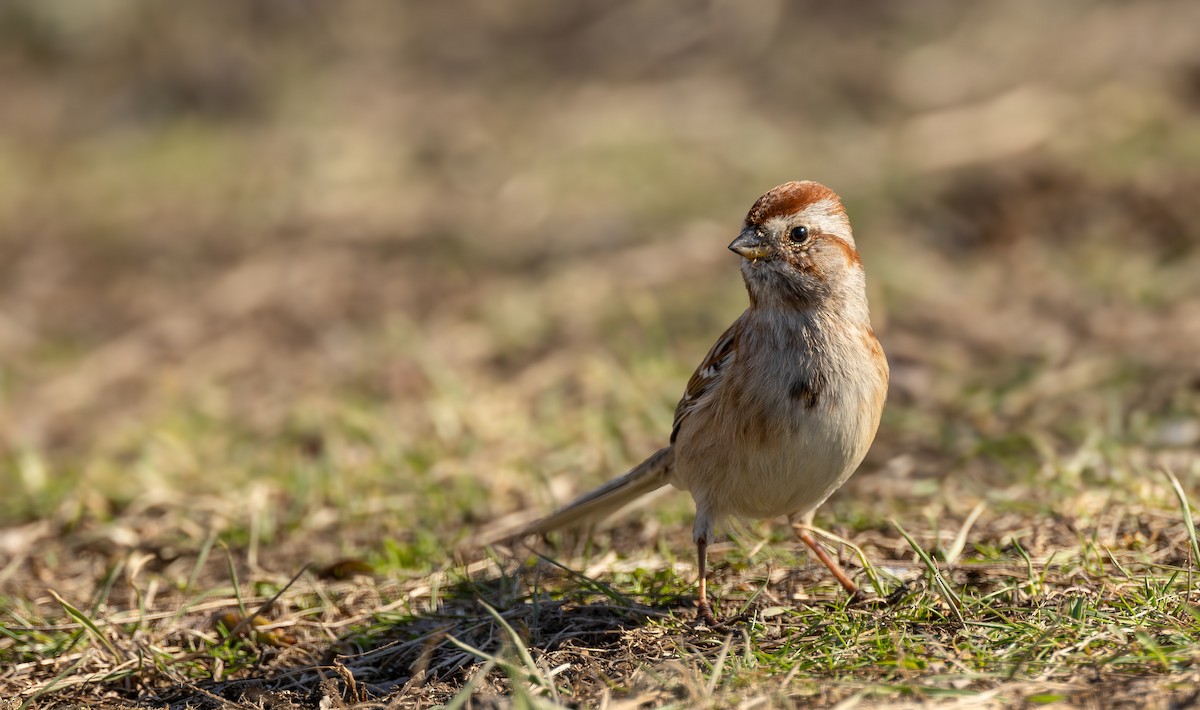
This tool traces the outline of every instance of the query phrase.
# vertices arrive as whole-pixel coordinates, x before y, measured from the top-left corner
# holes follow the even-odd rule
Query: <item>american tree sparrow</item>
[[[812,513],[857,469],[876,435],[888,387],[889,365],[870,324],[864,272],[845,209],[836,193],[818,183],[807,181],[782,184],[758,198],[748,213],[740,233],[728,248],[738,254],[751,306],[721,335],[689,381],[675,413],[670,443],[623,476],[596,489],[549,516],[524,528],[517,536],[541,534],[598,520],[642,495],[667,484],[690,492],[696,504],[694,531],[699,570],[698,618],[716,624],[706,593],[706,547],[729,517],[762,519],[786,515],[799,536],[850,594],[858,594],[856,585],[811,535]]]

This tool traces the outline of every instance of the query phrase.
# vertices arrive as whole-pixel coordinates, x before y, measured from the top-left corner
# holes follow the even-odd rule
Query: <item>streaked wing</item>
[[[674,444],[683,422],[701,400],[712,391],[735,358],[737,347],[737,333],[739,322],[735,321],[718,339],[705,358],[690,378],[683,396],[676,408],[670,442]]]

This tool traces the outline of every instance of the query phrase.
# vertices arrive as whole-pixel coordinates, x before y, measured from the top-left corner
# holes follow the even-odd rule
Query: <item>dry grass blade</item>
[[[705,687],[705,695],[711,697],[720,681],[726,659],[732,643],[733,634],[728,634],[717,657],[713,663],[711,675]]]
[[[464,642],[448,634],[445,638],[453,645],[492,666],[500,667],[512,679],[530,682],[542,690],[549,689],[548,681],[542,677],[540,670],[536,666],[532,668],[512,663],[499,656],[493,655]]]
[[[455,695],[449,702],[444,705],[444,710],[459,710],[469,704],[478,685],[491,671],[497,664],[496,659],[489,659],[474,674],[471,678]],[[464,643],[459,646],[473,653]],[[457,643],[451,637],[451,643]]]
[[[987,507],[985,502],[979,502],[967,517],[949,548],[945,549],[945,562],[949,565],[954,564],[965,548],[967,539],[971,529]]]
[[[190,592],[193,588],[197,579],[207,560],[212,548],[216,543],[218,539],[216,529],[210,529],[206,535],[201,545],[184,588],[185,593]]]
[[[81,656],[69,665],[68,667],[45,683],[39,688],[28,698],[21,703],[17,710],[25,710],[33,705],[42,696],[58,687],[68,678],[72,676],[75,672],[86,660],[86,656]]]
[[[609,585],[593,579],[578,571],[541,552],[534,551],[535,555],[540,559],[556,567],[579,582],[598,592],[617,604],[627,607],[635,606],[626,595],[622,594]]]

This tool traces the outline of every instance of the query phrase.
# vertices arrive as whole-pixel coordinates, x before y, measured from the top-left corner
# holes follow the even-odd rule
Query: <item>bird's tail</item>
[[[627,473],[586,494],[550,515],[526,526],[512,537],[517,538],[533,535],[542,535],[557,529],[581,527],[606,517],[637,498],[667,484],[670,472],[674,463],[674,452],[670,446],[658,451]]]

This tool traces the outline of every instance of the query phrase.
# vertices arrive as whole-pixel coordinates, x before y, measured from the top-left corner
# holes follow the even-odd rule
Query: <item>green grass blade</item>
[[[496,665],[496,661],[492,659],[487,661],[474,675],[467,684],[462,687],[444,707],[445,710],[459,710],[468,704],[477,686],[491,671]],[[451,642],[473,654],[478,651],[459,643],[453,637],[448,637]]]
[[[521,661],[526,667],[530,675],[544,688],[549,688],[551,684],[549,679],[544,678],[522,639],[508,622],[493,608],[485,602],[479,601],[481,605],[490,616],[505,630]]]
[[[1192,513],[1192,507],[1186,493],[1177,477],[1170,469],[1165,468],[1161,470],[1168,479],[1178,500],[1191,547],[1193,565],[1200,565],[1200,544],[1197,539],[1196,527]]]
[[[944,578],[936,564],[924,549],[923,550],[897,520],[890,521],[905,539],[924,564],[930,573],[939,592],[950,607],[960,624],[965,623],[961,610],[962,601]]]
[[[86,629],[102,644],[116,662],[120,663],[121,657],[117,649],[101,630],[87,615],[64,599],[54,589],[47,589],[48,593],[54,598],[67,614]]]

